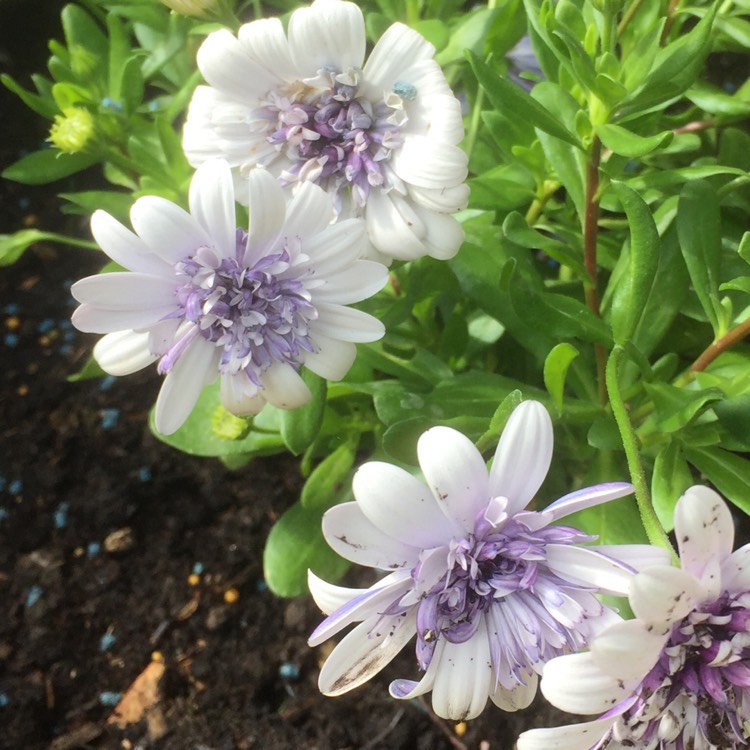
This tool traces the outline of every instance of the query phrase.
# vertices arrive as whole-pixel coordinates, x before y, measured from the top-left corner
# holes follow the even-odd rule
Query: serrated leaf
[[[277,596],[288,597],[301,595],[307,592],[307,574],[308,568],[325,580],[336,580],[349,568],[349,563],[335,553],[327,544],[321,530],[322,511],[305,508],[299,503],[294,503],[279,519],[270,531],[263,554],[264,577],[269,587]]]

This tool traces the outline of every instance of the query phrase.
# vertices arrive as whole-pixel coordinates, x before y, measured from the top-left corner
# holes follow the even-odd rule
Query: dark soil
[[[86,362],[95,337],[80,335],[69,326],[71,281],[99,270],[102,255],[43,243],[32,248],[16,265],[0,270],[0,571],[0,750],[74,750],[78,748],[193,750],[393,748],[435,750],[457,746],[510,750],[521,725],[545,721],[536,713],[509,717],[490,707],[480,719],[458,728],[432,718],[423,704],[390,700],[386,686],[393,677],[417,675],[413,653],[406,653],[370,684],[338,700],[321,697],[315,684],[325,649],[308,649],[305,638],[321,618],[311,599],[278,600],[265,587],[261,563],[264,541],[275,518],[294,501],[301,485],[296,461],[284,456],[255,461],[237,473],[228,472],[218,461],[186,457],[161,443],[148,432],[147,415],[160,383],[154,370],[126,378],[67,381]],[[59,4],[44,0],[2,0],[0,7],[0,68],[26,84],[30,73],[44,69],[47,38],[59,37]],[[0,235],[28,225],[87,236],[86,221],[60,214],[55,193],[71,189],[69,184],[34,188],[0,180]],[[0,94],[0,167],[42,144],[48,126],[3,89]],[[155,707],[121,726],[108,722],[114,705],[140,675],[151,679],[164,668]]]

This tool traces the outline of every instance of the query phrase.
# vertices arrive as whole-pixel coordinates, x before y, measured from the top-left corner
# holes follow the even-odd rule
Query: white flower
[[[681,569],[661,565],[644,570],[632,579],[629,600],[636,618],[605,629],[590,643],[590,652],[565,656],[550,661],[545,667],[541,687],[549,701],[565,711],[584,714],[603,713],[596,721],[576,725],[528,731],[520,736],[517,750],[574,750],[636,748],[655,750],[736,750],[747,747],[750,730],[750,544],[732,553],[734,533],[731,515],[722,498],[709,488],[695,485],[679,499],[675,513],[675,532],[681,559]]]
[[[247,182],[250,217],[249,233],[236,228],[234,187],[228,164],[219,159],[203,163],[192,180],[189,198],[191,213],[158,196],[137,199],[130,212],[135,234],[101,210],[92,215],[92,233],[106,254],[129,271],[88,277],[74,284],[71,292],[80,303],[72,318],[79,330],[106,334],[96,346],[93,354],[104,370],[118,376],[132,373],[159,359],[159,372],[167,374],[156,404],[156,428],[165,435],[177,430],[190,413],[203,387],[220,376],[222,405],[237,415],[256,415],[267,401],[280,408],[295,408],[310,399],[310,392],[298,372],[302,365],[326,379],[339,379],[347,372],[355,356],[355,342],[370,342],[383,336],[383,325],[373,317],[345,306],[369,297],[383,286],[388,276],[385,266],[359,258],[365,233],[363,221],[354,219],[330,225],[332,209],[323,190],[308,183],[290,201],[274,179],[262,170],[256,170]]]
[[[353,489],[356,501],[332,507],[323,518],[323,534],[335,551],[353,562],[391,572],[368,590],[345,589],[325,583],[310,573],[309,587],[318,605],[329,617],[312,633],[309,643],[316,646],[353,622],[362,621],[336,647],[322,668],[318,684],[323,694],[337,695],[356,687],[376,674],[416,635],[416,657],[425,674],[420,682],[396,680],[389,687],[392,697],[408,699],[431,691],[435,713],[455,721],[476,717],[489,699],[506,711],[526,707],[534,697],[542,664],[553,656],[582,647],[596,630],[618,618],[593,595],[600,592],[623,593],[634,569],[604,553],[606,549],[573,546],[592,538],[573,528],[550,524],[577,510],[629,494],[633,488],[627,483],[604,484],[571,493],[541,511],[524,510],[543,482],[551,461],[553,437],[550,417],[540,402],[526,401],[513,412],[500,439],[489,476],[481,454],[467,437],[448,427],[435,427],[422,434],[417,446],[424,482],[395,466],[378,462],[365,463],[354,476]],[[635,566],[665,559],[661,550],[645,546],[616,548]]]
[[[392,25],[377,43],[363,68],[366,42],[363,14],[356,4],[339,0],[317,0],[308,8],[299,9],[290,16],[287,39],[279,19],[262,19],[241,26],[237,39],[226,29],[210,34],[198,51],[198,65],[210,86],[200,86],[192,99],[182,141],[188,159],[194,166],[213,156],[223,156],[237,172],[264,165],[287,187],[311,181],[323,186],[331,195],[339,216],[364,215],[372,244],[387,257],[410,260],[427,254],[443,259],[454,256],[463,240],[463,230],[451,214],[467,205],[467,156],[457,145],[463,136],[462,111],[433,55],[435,49],[420,34],[399,23]]]

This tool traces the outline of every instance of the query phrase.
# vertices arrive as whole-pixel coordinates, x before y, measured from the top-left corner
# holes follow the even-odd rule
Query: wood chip
[[[165,670],[164,664],[159,662],[151,662],[135,680],[126,692],[106,722],[114,724],[122,729],[131,724],[137,723],[146,717],[146,713],[157,705],[160,699],[159,684]]]
[[[72,731],[58,737],[51,743],[49,750],[75,750],[100,736],[102,732],[102,727],[93,723],[87,723]]]

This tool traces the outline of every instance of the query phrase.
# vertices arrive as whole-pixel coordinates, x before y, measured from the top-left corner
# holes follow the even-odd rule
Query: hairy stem
[[[624,350],[621,346],[616,346],[611,353],[606,364],[606,382],[612,411],[619,430],[626,456],[632,483],[635,489],[635,496],[644,528],[651,543],[668,549],[674,557],[674,551],[668,537],[660,523],[653,507],[650,491],[639,455],[639,443],[629,418],[627,408],[619,388],[619,366]]]

